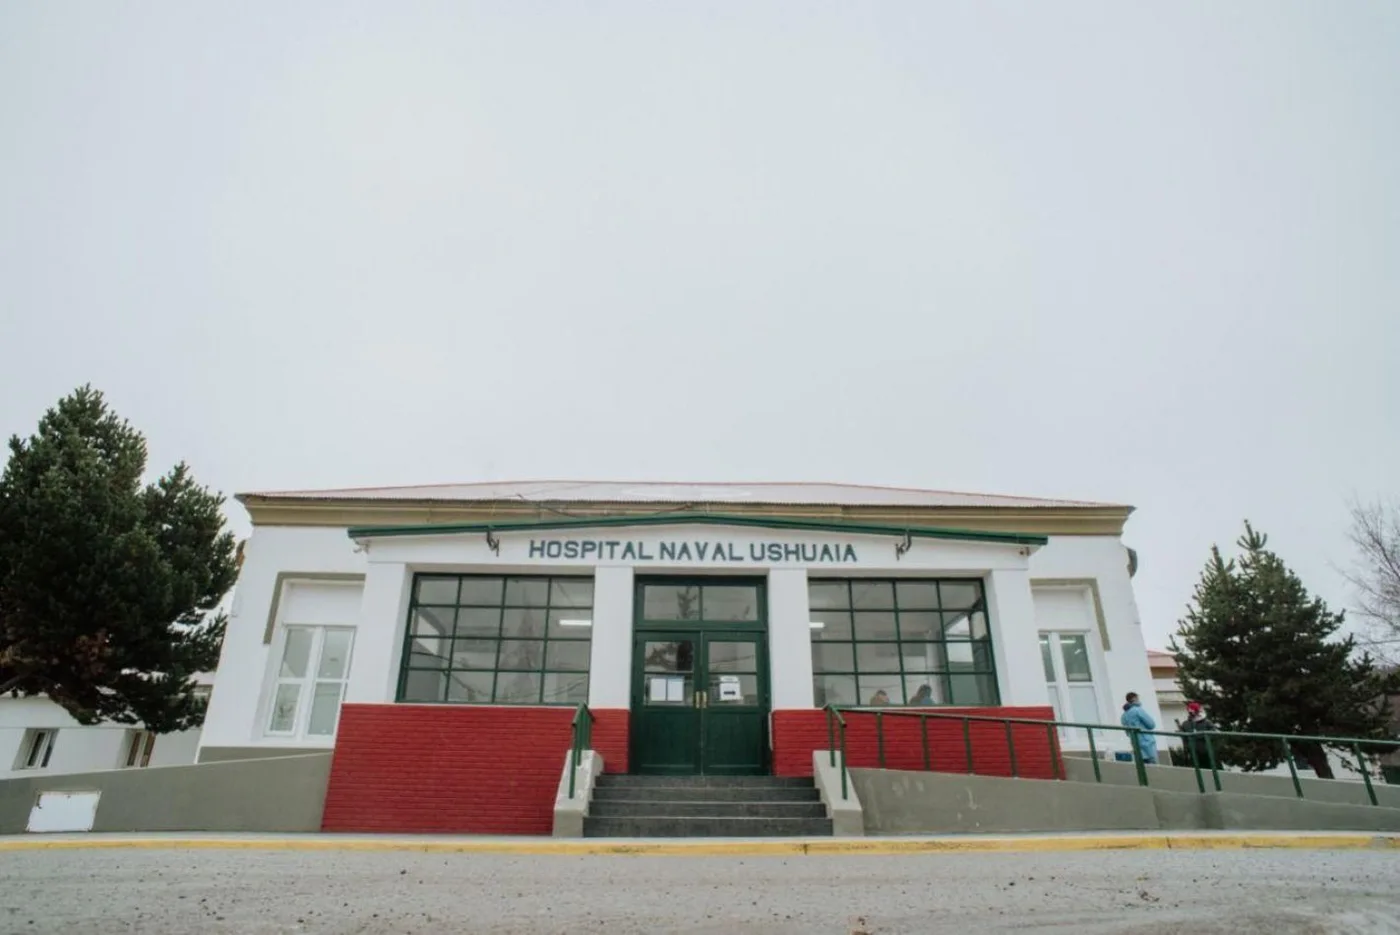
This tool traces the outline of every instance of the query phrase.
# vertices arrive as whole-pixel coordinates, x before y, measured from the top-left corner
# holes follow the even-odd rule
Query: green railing
[[[576,774],[582,760],[583,753],[591,747],[591,729],[594,717],[586,704],[580,703],[576,709],[572,722],[572,741],[569,765],[568,797],[571,801],[575,797],[576,785]]]
[[[927,726],[929,720],[960,722],[966,773],[975,773],[971,727],[975,723],[1003,724],[1011,776],[1019,777],[1013,725],[1028,725],[1045,731],[1051,762],[1051,777],[1057,779],[1065,778],[1059,740],[1059,729],[1085,730],[1096,783],[1104,781],[1094,732],[1118,732],[1126,735],[1140,786],[1149,787],[1148,767],[1142,756],[1140,738],[1144,735],[1180,739],[1190,755],[1199,793],[1207,792],[1203,768],[1210,772],[1215,792],[1222,792],[1221,767],[1215,744],[1235,740],[1278,743],[1283,752],[1297,798],[1305,798],[1293,749],[1294,744],[1308,743],[1348,749],[1356,759],[1370,804],[1379,805],[1363,747],[1381,747],[1385,753],[1400,748],[1400,739],[1386,740],[1310,735],[1292,735],[1222,731],[1190,732],[1150,730],[1113,725],[980,715],[876,709],[827,705],[825,709],[832,768],[836,766],[837,745],[833,725],[840,725],[839,749],[842,767],[842,799],[848,798],[846,772],[847,758],[845,713],[874,717],[877,768],[886,768],[884,717],[919,718],[923,768],[932,772],[932,755]],[[1207,762],[1203,765],[1192,737],[1203,741]]]

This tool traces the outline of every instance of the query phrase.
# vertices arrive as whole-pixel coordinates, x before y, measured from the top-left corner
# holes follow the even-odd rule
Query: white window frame
[[[55,744],[58,728],[29,728],[24,732],[14,768],[16,770],[42,770],[49,766]]]
[[[356,627],[327,624],[306,624],[289,623],[280,626],[273,656],[273,671],[266,709],[262,719],[263,735],[269,738],[327,743],[332,742],[338,730],[340,708],[343,704],[353,658]],[[310,734],[309,728],[315,694],[316,686],[322,684],[339,684],[336,719],[331,732],[327,734]],[[330,631],[347,632],[350,636],[350,646],[346,658],[344,672],[339,679],[317,678],[326,635]],[[309,630],[312,635],[305,674],[301,677],[281,676],[282,665],[290,631]],[[276,715],[278,690],[285,685],[299,685],[296,708],[291,730],[273,730],[272,723]]]
[[[1061,713],[1056,715],[1057,720],[1075,721],[1069,688],[1074,685],[1091,685],[1095,693],[1096,723],[1104,723],[1105,684],[1101,650],[1095,631],[1088,629],[1061,628],[1057,630],[1041,630],[1037,632],[1037,656],[1040,655],[1040,637],[1049,637],[1052,663],[1055,679],[1053,683],[1046,682],[1047,688],[1054,687],[1061,702]],[[1062,636],[1084,638],[1091,678],[1088,683],[1069,681],[1064,668],[1064,660],[1060,642]],[[1059,728],[1061,742],[1072,747],[1088,747],[1087,731],[1076,728]],[[1100,749],[1109,749],[1118,738],[1112,736],[1117,731],[1105,731],[1103,737],[1096,731],[1095,744]]]

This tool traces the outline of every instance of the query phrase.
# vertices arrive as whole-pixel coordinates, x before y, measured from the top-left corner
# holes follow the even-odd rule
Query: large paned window
[[[399,701],[491,704],[572,705],[587,701],[594,582],[591,578],[416,575],[399,689]]]
[[[814,579],[808,582],[815,697],[816,705],[995,705],[999,700],[982,582],[977,580],[938,580]]]

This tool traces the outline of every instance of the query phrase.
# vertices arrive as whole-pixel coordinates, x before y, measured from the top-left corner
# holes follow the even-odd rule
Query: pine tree
[[[194,695],[194,675],[215,668],[226,621],[214,612],[236,574],[233,535],[223,529],[222,497],[197,485],[184,463],[144,487],[147,453],[144,437],[108,408],[101,393],[85,386],[63,399],[43,417],[31,439],[11,438],[10,457],[0,480],[0,694],[48,696],[84,725],[106,720],[139,724],[160,733],[201,725],[205,703]]]
[[[1395,676],[1381,673],[1367,654],[1356,656],[1353,637],[1337,638],[1345,614],[1330,612],[1322,600],[1310,596],[1299,579],[1267,545],[1267,537],[1245,524],[1239,561],[1225,560],[1215,546],[1171,647],[1178,663],[1180,685],[1188,698],[1201,702],[1219,730],[1386,739],[1389,735],[1385,695],[1394,689]],[[1285,755],[1282,743],[1231,741],[1218,749],[1223,762],[1249,770],[1265,770],[1281,764]],[[1293,755],[1313,768],[1320,778],[1333,778],[1324,743],[1292,743]]]

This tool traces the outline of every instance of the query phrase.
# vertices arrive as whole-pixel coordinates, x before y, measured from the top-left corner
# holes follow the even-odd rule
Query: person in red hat
[[[1185,724],[1178,722],[1178,729],[1183,733],[1189,735],[1185,740],[1187,756],[1192,758],[1191,762],[1202,767],[1209,767],[1211,758],[1204,736],[1199,736],[1205,732],[1213,732],[1218,729],[1205,715],[1200,702],[1190,701],[1186,706],[1188,718]]]

